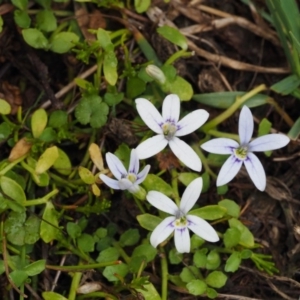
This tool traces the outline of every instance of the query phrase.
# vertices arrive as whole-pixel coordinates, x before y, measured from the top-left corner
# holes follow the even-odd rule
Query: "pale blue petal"
[[[188,228],[203,239],[210,242],[215,242],[219,241],[219,238],[216,231],[215,230],[208,222],[196,216],[190,215],[187,216],[188,224]]]
[[[121,190],[135,190],[134,185],[136,184],[134,184],[128,179],[126,178],[124,178],[120,180],[119,181],[118,183]]]
[[[175,134],[177,136],[183,136],[189,134],[193,132],[203,125],[207,120],[209,116],[208,112],[202,109],[199,109],[192,112],[187,115],[176,124],[178,128]]]
[[[261,163],[255,154],[251,153],[248,153],[248,157],[247,158],[244,162],[246,169],[255,186],[256,186],[258,190],[263,191],[265,190],[266,186],[266,177],[264,169]]]
[[[175,217],[174,216],[170,216],[165,219],[155,228],[150,237],[150,241],[151,245],[155,248],[162,242],[167,239],[174,230],[174,227],[173,222],[175,221]]]
[[[202,165],[201,161],[199,157],[191,147],[183,141],[176,137],[174,137],[169,141],[169,145],[176,157],[188,167],[193,170],[196,171],[200,172],[202,167]]]
[[[150,169],[150,165],[146,165],[144,169],[137,175],[137,179],[135,183],[138,184],[142,183],[144,181],[148,174]]]
[[[102,181],[108,186],[113,189],[119,190],[120,189],[119,185],[119,181],[117,180],[112,179],[109,177],[103,174],[99,174],[101,175],[99,176]]]
[[[253,116],[250,110],[247,106],[243,106],[243,107],[240,113],[239,120],[239,129],[238,127],[239,132],[240,144],[243,145],[247,145],[249,142],[253,134],[254,125]]]
[[[176,228],[175,226],[174,238],[175,246],[178,252],[181,253],[189,253],[190,251],[190,238],[189,231],[187,227],[181,228]]]
[[[234,155],[231,155],[225,162],[222,167],[218,175],[217,181],[216,184],[217,186],[221,186],[229,182],[233,179],[240,169],[242,165],[243,161],[242,160],[238,160]]]
[[[130,161],[128,173],[138,174],[139,168],[139,161],[137,153],[135,149],[133,149],[131,150]]]
[[[107,153],[106,154],[106,161],[109,168],[112,173],[115,177],[115,178],[119,180],[123,177],[127,175],[127,171],[124,166],[123,164],[118,157],[113,154],[109,152]]]
[[[234,140],[226,138],[215,138],[217,139],[213,139],[202,144],[200,147],[206,151],[210,153],[221,154],[232,154],[234,149],[238,148],[239,147],[239,143]]]
[[[138,146],[136,149],[139,159],[145,159],[155,155],[161,151],[167,146],[168,142],[163,135],[157,135],[144,141],[140,144]]]
[[[152,103],[146,99],[140,98],[139,98],[135,100],[138,113],[147,126],[157,134],[161,134],[162,133],[162,129],[161,127],[164,122],[162,117],[161,115]]]
[[[175,216],[178,212],[179,210],[177,206],[171,199],[160,192],[156,191],[149,191],[147,195],[146,194],[146,198],[150,204],[160,210]],[[152,187],[155,188],[155,187],[156,186]]]
[[[197,201],[199,199],[203,184],[203,181],[201,177],[194,179],[187,187],[184,192],[180,203],[180,211],[184,213],[185,214],[187,214],[188,211],[190,211]]]
[[[163,102],[162,109],[162,116],[164,121],[174,122],[176,124],[178,121],[180,113],[180,100],[178,96],[174,94],[167,95]]]
[[[249,147],[249,151],[264,151],[273,150],[281,148],[285,146],[289,143],[290,139],[285,135],[281,134],[269,134],[257,138],[251,142],[250,141]]]

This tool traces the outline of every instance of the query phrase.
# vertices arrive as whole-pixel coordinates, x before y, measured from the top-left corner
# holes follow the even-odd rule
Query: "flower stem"
[[[176,169],[174,168],[172,169],[171,170],[172,181],[171,182],[173,190],[173,196],[176,203],[179,208],[180,202],[180,197],[178,191],[178,174]]]
[[[168,288],[168,284],[167,286],[168,280],[168,266],[165,252],[163,247],[160,247],[160,251],[161,251],[160,255],[161,259],[161,264],[162,280],[161,295],[161,299],[163,300],[167,300]]]
[[[237,97],[235,102],[226,110],[215,118],[202,127],[201,129],[206,133],[212,129],[214,128],[225,120],[229,118],[239,107],[252,97],[262,91],[266,89],[266,85],[262,84],[252,90],[241,97]]]

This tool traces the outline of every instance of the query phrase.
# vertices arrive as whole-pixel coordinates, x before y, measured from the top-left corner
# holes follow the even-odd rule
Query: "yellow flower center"
[[[133,183],[137,180],[135,179],[137,179],[135,174],[131,173],[129,173],[126,177],[127,179]]]
[[[247,157],[248,151],[248,147],[246,146],[240,146],[240,147],[234,150],[234,153],[237,158],[241,160],[245,160]]]
[[[162,127],[163,133],[165,137],[167,140],[171,140],[174,136],[177,130],[177,128],[174,124],[174,123],[167,122],[162,125]]]

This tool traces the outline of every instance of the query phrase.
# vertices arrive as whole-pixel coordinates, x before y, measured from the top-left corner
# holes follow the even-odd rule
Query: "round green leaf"
[[[33,114],[31,120],[31,128],[34,138],[38,138],[41,134],[45,128],[47,124],[48,120],[47,112],[43,109],[37,109]]]
[[[132,256],[132,258],[136,256],[145,256],[148,262],[152,261],[155,257],[157,253],[157,251],[154,247],[149,244],[144,244],[137,246],[134,250]]]
[[[205,282],[201,280],[197,279],[190,281],[186,286],[186,287],[190,293],[191,294],[195,296],[201,295],[205,293],[206,292],[207,286]]]
[[[230,249],[235,246],[240,242],[241,234],[241,232],[236,228],[228,228],[224,234],[223,236],[223,240],[226,248],[229,249]]]
[[[177,94],[182,101],[188,101],[192,98],[193,94],[193,89],[190,83],[186,81],[186,80],[179,76],[177,76],[175,80],[173,82],[169,83],[168,88],[171,93]]]
[[[209,252],[207,256],[206,267],[206,269],[211,270],[213,270],[219,267],[221,263],[221,261],[220,254],[215,250],[213,250]]]
[[[181,272],[180,275],[181,280],[186,283],[188,283],[192,281],[193,280],[197,279],[198,275],[200,277],[199,269],[195,266],[190,266],[188,267],[184,267]]]
[[[92,252],[94,251],[94,247],[95,243],[93,236],[85,233],[84,233],[80,235],[77,240],[78,247],[81,251],[86,252]]]
[[[227,215],[238,218],[240,213],[240,209],[239,205],[234,202],[233,200],[225,199],[219,202],[218,201],[218,205],[227,209]]]
[[[183,255],[182,253],[178,253],[176,249],[174,248],[169,251],[169,260],[171,264],[177,264],[181,263],[183,259]]]
[[[90,171],[86,168],[80,166],[78,170],[80,178],[87,184],[91,184],[95,183],[95,178],[92,172]]]
[[[151,4],[151,0],[135,0],[134,3],[136,12],[140,14],[143,13],[147,11]]]
[[[56,17],[55,16],[53,12],[49,10],[41,10],[40,12],[39,10],[36,16],[36,22],[37,28],[41,30],[42,31],[49,32],[54,31],[57,27]]]
[[[18,183],[10,178],[3,176],[0,179],[0,185],[3,192],[6,195],[20,204],[24,204],[26,201],[26,196],[23,189],[22,188]]]
[[[75,33],[71,32],[61,32],[57,34],[52,38],[50,46],[50,50],[51,50],[56,53],[60,53],[60,54],[68,52],[69,50],[75,46],[75,45],[79,40],[79,38]]]
[[[37,162],[35,170],[36,173],[39,174],[46,172],[49,168],[53,166],[59,155],[58,150],[59,149],[55,146],[53,146],[51,147],[46,149],[42,155],[40,157]]]
[[[179,181],[183,183],[186,187],[187,186],[195,179],[199,177],[199,174],[191,172],[182,172],[184,173],[180,173],[178,177]]]
[[[218,295],[217,291],[214,289],[207,287],[207,289],[206,293],[208,298],[211,299],[215,299]]]
[[[68,116],[67,112],[66,112],[62,110],[58,110],[54,111],[50,114],[49,119],[48,125],[49,127],[58,128],[58,129],[67,124],[68,120]]]
[[[223,217],[226,213],[226,208],[221,207],[217,205],[209,205],[204,207],[203,207],[190,211],[189,214],[198,216],[199,217],[206,220],[215,220]]]
[[[16,286],[18,287],[22,285],[28,277],[27,273],[23,270],[13,270],[9,275],[10,278],[15,285]]]
[[[9,103],[3,99],[0,99],[0,114],[1,114],[5,115],[10,114],[11,110],[11,107]]]
[[[82,231],[80,227],[77,223],[69,222],[68,221],[66,228],[67,232],[72,239],[74,239],[78,238],[81,234]]]
[[[105,267],[104,272],[103,270],[103,275],[107,280],[112,282],[117,281],[119,281],[119,279],[116,275],[115,277],[116,274],[121,277],[125,277],[127,275],[128,271],[128,267],[126,264],[122,263],[122,264],[110,266]]]
[[[69,300],[60,294],[53,292],[43,292],[42,295],[44,300]]]
[[[122,246],[132,246],[136,244],[139,240],[140,239],[140,235],[138,229],[129,229],[121,235],[119,242],[120,242]]]
[[[40,273],[44,270],[45,270],[46,262],[46,260],[38,260],[25,267],[24,270],[28,276],[34,276]]]
[[[154,174],[148,174],[148,175],[142,184],[148,191],[151,190],[159,191],[160,192],[167,196],[171,196],[173,194],[173,190],[172,187],[161,178],[158,176]]]
[[[196,267],[201,268],[205,268],[207,261],[207,249],[200,249],[202,250],[198,250],[194,253],[193,260],[193,261]]]
[[[96,261],[100,263],[104,262],[108,262],[117,260],[119,258],[120,254],[118,250],[119,249],[117,249],[113,247],[110,247],[106,249],[102,251],[101,251]]]
[[[226,272],[233,272],[237,271],[240,265],[241,261],[241,253],[239,252],[233,252],[227,260],[224,268]]]
[[[72,165],[69,157],[64,151],[59,148],[57,148],[58,152],[58,157],[55,161],[53,165],[53,168],[60,174],[68,176],[72,171]]]
[[[254,237],[247,227],[244,225],[238,220],[234,218],[233,218],[228,221],[229,223],[230,228],[236,228],[240,231],[241,235],[239,243],[240,244],[245,247],[250,248],[254,247]]]
[[[139,215],[138,214],[137,219],[141,227],[150,231],[153,231],[158,225],[162,220],[162,219],[156,216],[149,214],[142,214],[144,215]]]
[[[29,28],[27,29],[23,29],[22,31],[22,35],[26,43],[30,45],[32,47],[38,49],[47,49],[49,44],[47,39],[43,34],[42,32],[37,29],[33,28]]]
[[[205,281],[207,284],[208,285],[215,288],[220,288],[224,286],[227,280],[227,277],[223,272],[219,271],[213,271],[206,277]]]

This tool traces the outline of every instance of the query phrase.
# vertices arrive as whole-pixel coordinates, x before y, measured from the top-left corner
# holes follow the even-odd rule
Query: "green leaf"
[[[259,137],[267,134],[270,132],[272,125],[271,121],[270,123],[266,118],[263,118],[259,124],[258,133],[258,135]],[[269,157],[270,155],[271,157],[272,151],[270,150],[268,151],[264,151],[265,155]]]
[[[218,295],[217,291],[211,288],[207,287],[207,289],[206,293],[208,298],[211,299],[215,299]]]
[[[10,278],[15,285],[15,286],[19,287],[20,286],[25,282],[28,277],[27,273],[23,270],[13,270],[9,275]]]
[[[133,258],[137,256],[145,256],[148,262],[152,261],[155,257],[157,253],[157,249],[155,249],[152,245],[148,244],[143,244],[136,247],[133,252],[132,257]]]
[[[205,242],[205,240],[198,236],[199,235],[193,234],[191,238],[191,249],[194,250],[200,248]]]
[[[166,39],[172,43],[180,47],[184,50],[188,50],[186,49],[188,48],[187,41],[184,35],[180,33],[181,32],[177,29],[166,25],[165,26],[159,27],[157,30],[158,33]]]
[[[23,189],[22,188],[18,183],[10,178],[3,176],[0,179],[0,185],[3,192],[6,195],[20,204],[24,204],[26,201],[26,196]]]
[[[47,260],[38,260],[25,267],[24,270],[28,276],[34,276],[41,273],[44,269],[45,271],[46,261]]]
[[[22,31],[22,35],[26,43],[32,47],[36,49],[47,49],[49,45],[47,38],[46,38],[42,32],[37,29],[33,28],[29,28],[27,29],[23,29]]]
[[[148,175],[142,184],[145,188],[148,191],[152,190],[161,192],[162,193],[167,196],[171,196],[173,195],[173,191],[172,187],[161,178],[158,176],[154,174],[148,174]]]
[[[27,9],[28,4],[28,0],[11,0],[12,4],[21,10],[23,10]]]
[[[245,247],[251,248],[254,247],[254,238],[252,234],[247,227],[243,225],[240,221],[234,218],[233,218],[228,221],[229,223],[230,228],[236,228],[240,231],[241,235],[240,239],[239,244]]]
[[[11,134],[13,131],[13,129],[8,123],[4,122],[0,124],[0,142],[7,139]]]
[[[24,225],[25,233],[24,242],[27,244],[34,244],[38,241],[40,237],[39,233],[41,221],[39,217],[35,215],[30,215],[32,216],[29,216]]]
[[[50,32],[54,31],[57,27],[57,23],[56,18],[54,14],[51,10],[40,10],[36,15],[36,24],[37,28],[41,30],[41,31]]]
[[[141,227],[150,231],[153,231],[159,224],[162,220],[162,219],[156,216],[149,214],[148,214],[137,215],[137,219]]]
[[[58,214],[55,210],[54,206],[53,205],[49,200],[46,204],[43,214],[42,219],[44,220],[41,222],[40,231],[40,235],[44,242],[47,243],[59,238],[61,235],[60,231],[58,227]]]
[[[145,300],[161,300],[161,298],[159,294],[156,289],[152,283],[148,283],[148,284],[143,285],[143,289],[138,289],[140,288],[135,289],[137,292],[142,294]]]
[[[4,223],[4,230],[6,234],[8,241],[16,245],[23,246],[24,244],[25,233],[24,224],[26,217],[26,215],[24,211],[22,212],[10,212],[7,218]]]
[[[49,119],[48,126],[51,127],[59,129],[60,128],[68,123],[68,116],[67,112],[66,112],[62,110],[56,110],[51,113]]]
[[[14,20],[16,24],[20,27],[26,29],[24,28],[29,28],[31,23],[31,19],[27,12],[23,10],[15,10],[14,13]]]
[[[122,143],[117,149],[114,153],[121,161],[126,169],[130,168],[129,167],[129,162],[130,158],[131,150],[127,144]]]
[[[180,275],[181,280],[186,283],[188,283],[192,281],[193,280],[197,279],[197,277],[201,277],[198,268],[194,266],[190,266],[188,267],[184,267],[181,272]]]
[[[184,173],[180,173],[178,177],[178,180],[186,186],[187,186],[195,179],[199,177],[199,174],[191,172],[182,172]]]
[[[117,67],[117,59],[115,54],[114,51],[107,51],[109,52],[105,52],[104,56],[103,67],[104,76],[106,80],[110,85],[114,86],[116,83],[118,78]]]
[[[124,278],[127,275],[128,271],[128,267],[126,264],[122,263],[122,264],[110,266],[105,267],[104,272],[103,270],[103,275],[107,280],[112,282],[117,281],[119,281],[119,278],[115,275],[117,275]]]
[[[206,277],[205,282],[210,286],[216,288],[220,288],[224,286],[227,280],[227,276],[222,272],[220,271],[213,271]]]
[[[31,120],[31,128],[34,138],[38,138],[46,127],[48,120],[47,112],[43,109],[37,109],[33,114]]]
[[[293,140],[297,140],[297,139],[300,134],[300,117],[299,117],[291,128],[289,132],[288,131],[288,136]]]
[[[203,185],[201,193],[203,193],[207,192],[210,186],[210,176],[208,172],[204,172],[201,177],[202,177],[203,183]]]
[[[190,293],[191,294],[195,296],[203,295],[206,291],[207,287],[206,283],[203,280],[195,279],[191,281],[186,285],[186,287]]]
[[[297,75],[293,74],[292,74],[280,81],[275,84],[274,84],[269,88],[279,94],[283,95],[287,95],[293,92],[300,84],[300,79]]]
[[[236,101],[236,97],[240,97],[246,94],[246,92],[242,92],[240,91],[238,92],[221,92],[211,93],[197,94],[193,95],[192,99],[200,103],[213,107],[221,109],[226,109],[230,107]],[[257,94],[241,105],[247,105],[249,108],[254,107],[260,106],[266,104],[267,104],[267,100],[269,99],[269,96],[262,94]]]
[[[241,253],[241,258],[243,259],[247,259],[251,257],[253,253],[252,251],[248,249],[244,249]]]
[[[136,97],[143,93],[145,91],[146,87],[146,83],[141,79],[137,77],[129,77],[128,79],[127,77],[126,89],[126,93],[127,97],[131,99]]]
[[[219,202],[218,201],[218,205],[222,207],[227,209],[227,210],[226,214],[230,216],[238,218],[240,213],[240,209],[239,205],[234,202],[233,200],[225,199]]]
[[[77,119],[81,124],[85,125],[89,123],[90,123],[92,128],[99,128],[106,124],[107,120],[107,116],[109,111],[109,108],[107,104],[102,102],[102,99],[97,95],[91,95],[88,97],[82,98],[77,106],[75,110],[75,115]]]
[[[2,275],[5,271],[5,265],[3,260],[1,258],[0,261],[0,275]]]
[[[207,256],[206,267],[206,269],[211,270],[213,270],[219,267],[221,263],[221,261],[220,254],[215,250],[213,250],[209,252]]]
[[[134,0],[134,4],[136,12],[140,14],[146,12],[150,6],[151,4],[151,0]]]
[[[219,195],[223,195],[227,193],[228,191],[228,185],[226,184],[222,186],[218,186],[217,189],[218,196]]]
[[[72,239],[74,239],[78,238],[81,234],[82,231],[79,225],[75,223],[71,222],[68,222],[66,228],[67,232]]]
[[[170,263],[173,264],[177,264],[181,263],[183,259],[183,255],[182,253],[178,253],[176,249],[174,248],[169,251],[169,255],[168,255]]]
[[[53,292],[43,292],[42,295],[44,300],[69,300],[60,294]]]
[[[132,246],[136,244],[139,240],[140,239],[140,235],[138,229],[129,229],[123,233],[120,237],[120,239],[119,241],[122,247],[127,246]]]
[[[75,45],[79,40],[79,38],[75,33],[71,32],[61,32],[57,34],[51,39],[50,47],[50,51],[51,50],[56,53],[62,54],[67,52],[75,46]]]
[[[4,22],[3,23],[3,18],[4,17],[0,16],[0,34],[3,30],[3,26]]]
[[[170,93],[177,94],[182,101],[188,101],[192,98],[193,94],[193,89],[190,83],[183,78],[179,76],[177,76],[175,80],[167,85]]]
[[[80,166],[78,170],[79,175],[82,180],[87,184],[91,184],[95,183],[95,178],[92,172],[88,170],[88,169],[81,166]]]
[[[46,127],[39,137],[39,140],[43,142],[48,143],[54,142],[57,138],[57,136],[56,131],[52,128],[50,127]]]
[[[97,31],[97,39],[100,43],[101,47],[105,50],[106,50],[110,49],[112,45],[110,37],[108,32],[105,30],[101,28],[100,27]]]
[[[225,266],[224,270],[227,272],[233,272],[237,271],[240,265],[241,261],[241,253],[236,251],[234,252],[233,252],[227,260]]]
[[[113,106],[118,104],[122,101],[124,97],[124,93],[112,93],[106,92],[104,96],[104,100],[109,106]]]
[[[116,261],[119,257],[120,256],[119,252],[116,248],[112,247],[110,247],[106,249],[102,251],[101,251],[96,261],[100,263],[105,262]]]
[[[59,148],[57,148],[58,152],[58,157],[55,161],[53,165],[53,168],[60,174],[68,176],[72,171],[72,165],[70,159],[66,153],[62,150]]]
[[[193,261],[196,267],[201,268],[205,268],[207,260],[207,249],[203,248],[205,249],[196,250],[193,256]]]
[[[85,252],[92,252],[94,251],[94,247],[95,243],[93,236],[89,234],[83,233],[77,239],[78,248],[82,251]]]
[[[228,228],[224,234],[223,236],[223,240],[226,248],[229,249],[230,249],[238,244],[240,240],[241,236],[241,232],[236,228]]]
[[[43,154],[42,154],[38,160],[35,168],[35,172],[38,174],[41,174],[45,172],[51,167],[52,167],[59,155],[57,146],[53,146],[51,147],[46,149]]]
[[[206,220],[215,220],[223,217],[226,213],[226,208],[218,206],[219,205],[209,205],[204,207],[203,207],[190,211],[189,214],[194,215],[195,215]]]

